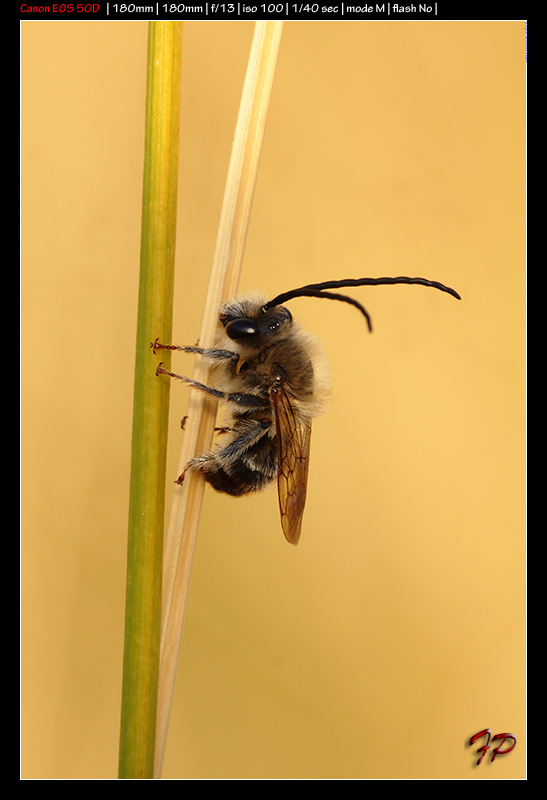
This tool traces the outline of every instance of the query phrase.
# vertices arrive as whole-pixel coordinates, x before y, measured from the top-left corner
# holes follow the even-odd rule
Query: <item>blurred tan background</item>
[[[443,281],[460,291],[463,301],[420,287],[377,287],[352,291],[373,316],[373,336],[356,310],[344,304],[295,299],[291,312],[323,340],[333,369],[333,408],[315,424],[308,496],[301,544],[295,549],[284,542],[274,490],[239,501],[206,490],[164,772],[164,778],[218,779],[521,778],[525,776],[524,607],[525,26],[520,22],[289,22],[284,27],[240,290],[260,289],[272,295],[302,284],[339,278],[407,274]],[[139,252],[147,23],[24,22],[22,28],[23,530],[22,777],[45,779],[114,779],[117,769],[135,327]],[[184,25],[179,218],[174,342],[193,345],[197,338],[242,84],[253,31],[252,22],[189,22]],[[467,740],[484,727],[518,736],[514,752],[478,766]],[[174,383],[168,491],[174,478],[187,392]],[[191,374],[192,357],[174,354],[174,369]]]

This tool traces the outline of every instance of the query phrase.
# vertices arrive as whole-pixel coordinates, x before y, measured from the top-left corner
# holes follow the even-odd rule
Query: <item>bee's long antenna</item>
[[[353,286],[392,284],[417,284],[434,288],[450,294],[457,299],[461,299],[460,295],[453,289],[438,282],[420,278],[413,278],[400,276],[394,278],[390,277],[374,278],[346,279],[335,281],[328,281],[321,283],[311,284],[280,294],[264,306],[264,311],[300,296],[322,297],[344,301],[356,306],[365,316],[370,332],[372,328],[370,317],[362,305],[353,299],[344,295],[331,293],[323,290]]]
[[[372,324],[370,316],[364,307],[357,301],[349,296],[323,291],[316,290],[311,287],[302,287],[296,295],[291,292],[280,296],[273,301],[271,301],[263,308],[266,309],[272,307],[286,301],[294,296],[304,296],[324,298],[337,300],[349,303],[359,309],[366,319],[369,330],[372,333]],[[290,298],[285,295],[290,293]],[[279,297],[283,298],[280,301]]]

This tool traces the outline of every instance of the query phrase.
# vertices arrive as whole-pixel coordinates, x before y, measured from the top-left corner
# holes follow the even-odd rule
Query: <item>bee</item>
[[[330,376],[326,356],[320,341],[302,329],[284,304],[295,297],[315,297],[342,301],[353,305],[364,315],[370,333],[373,329],[370,317],[364,306],[351,297],[329,291],[341,287],[389,284],[418,284],[435,288],[461,299],[456,291],[437,282],[419,278],[385,278],[348,279],[307,285],[278,295],[269,301],[257,294],[236,299],[224,305],[220,313],[221,330],[214,348],[153,344],[154,350],[168,349],[203,355],[215,368],[214,373],[218,387],[208,386],[158,366],[155,373],[180,379],[192,387],[228,404],[232,423],[221,430],[225,437],[212,452],[201,454],[189,461],[177,482],[182,483],[188,470],[197,470],[215,490],[235,497],[261,490],[276,478],[282,529],[288,542],[296,546],[300,539],[308,476],[312,420],[326,409],[330,395]]]

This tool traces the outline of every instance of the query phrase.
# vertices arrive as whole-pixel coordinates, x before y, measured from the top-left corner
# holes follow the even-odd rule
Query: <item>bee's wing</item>
[[[278,463],[278,494],[283,532],[288,542],[297,545],[300,538],[302,519],[306,497],[311,435],[311,424],[301,422],[286,392],[278,387],[271,395],[276,427]]]

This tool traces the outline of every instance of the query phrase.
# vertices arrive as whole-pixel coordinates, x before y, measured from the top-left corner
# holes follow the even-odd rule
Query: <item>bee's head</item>
[[[289,310],[280,304],[266,309],[263,301],[257,301],[253,298],[234,301],[226,305],[220,315],[220,320],[228,337],[242,346],[256,347],[271,338],[288,331],[292,325],[292,316]]]

